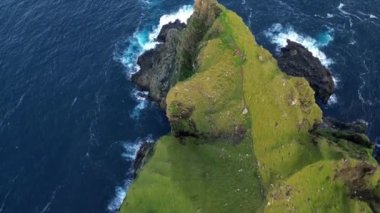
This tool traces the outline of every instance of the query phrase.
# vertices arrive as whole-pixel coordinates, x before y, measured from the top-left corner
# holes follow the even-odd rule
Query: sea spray
[[[276,45],[278,53],[282,47],[286,47],[288,39],[295,42],[302,44],[306,48],[313,54],[313,56],[318,58],[325,67],[328,67],[334,63],[332,59],[328,58],[325,53],[319,49],[329,45],[333,40],[333,35],[332,37],[333,30],[331,29],[318,35],[317,40],[309,36],[297,33],[292,26],[284,27],[278,23],[273,25],[265,32],[265,36],[270,39],[270,42]]]
[[[132,37],[129,38],[127,42],[128,44],[126,49],[120,53],[116,53],[114,56],[115,60],[120,62],[126,69],[127,78],[131,78],[133,74],[137,73],[140,69],[137,63],[138,57],[142,55],[146,51],[155,48],[158,43],[156,39],[164,25],[168,24],[177,20],[183,23],[187,23],[187,21],[193,13],[193,5],[185,5],[175,12],[161,16],[158,25],[152,26],[154,25],[139,27]],[[133,181],[135,171],[132,166],[127,172],[126,179],[123,184],[120,185],[115,188],[115,196],[110,202],[107,208],[108,212],[117,212],[121,206]],[[139,150],[144,143],[155,143],[151,135],[145,138],[138,138],[134,143],[128,142],[123,143],[124,152],[122,154],[123,159],[132,164],[136,159]],[[141,113],[149,104],[148,97],[148,92],[145,92],[134,89],[131,94],[137,103],[136,105],[130,113],[130,117],[135,120],[140,119]]]
[[[127,40],[127,48],[120,53],[115,52],[117,53],[113,56],[115,60],[120,62],[126,69],[126,74],[129,79],[136,73],[141,69],[137,63],[139,57],[146,51],[155,48],[159,43],[156,39],[160,32],[163,26],[172,22],[178,20],[183,23],[187,23],[187,21],[193,13],[193,5],[184,5],[176,11],[172,13],[166,14],[161,16],[157,25],[153,25],[141,27],[141,26],[136,30],[132,37]],[[130,117],[135,120],[139,119],[142,111],[149,105],[149,101],[147,100],[148,94],[133,90],[132,95],[136,101],[136,105],[130,113]]]
[[[138,57],[142,55],[146,51],[155,48],[158,43],[156,39],[160,32],[163,26],[172,22],[178,20],[183,23],[187,23],[188,18],[192,15],[193,11],[192,5],[184,5],[177,11],[173,13],[167,14],[161,16],[157,25],[144,26],[140,26],[134,34],[127,41],[128,44],[126,49],[120,53],[117,53],[114,58],[118,61],[123,64],[126,69],[128,77],[130,77],[134,74],[140,70],[140,68],[137,63]]]
[[[115,188],[115,195],[113,199],[112,199],[107,207],[108,212],[117,212],[121,206],[126,196],[130,186],[132,184],[135,173],[134,168],[132,165],[127,172],[126,175],[127,179],[125,180],[123,184],[120,185]],[[132,142],[123,142],[122,145],[124,150],[121,156],[127,162],[133,164],[133,163],[136,159],[138,153],[143,144],[148,143],[154,143],[155,140],[153,139],[151,135],[148,136],[144,138],[138,138],[136,141]]]
[[[309,36],[298,33],[295,30],[292,26],[285,27],[278,23],[273,25],[269,29],[265,31],[265,36],[270,39],[271,43],[276,45],[276,51],[280,52],[281,48],[286,47],[288,39],[295,42],[299,43],[311,52],[313,56],[317,58],[321,61],[322,65],[328,68],[335,62],[332,59],[328,58],[325,53],[321,51],[321,48],[328,46],[334,39],[333,34],[334,33],[333,29],[328,29],[328,30],[317,35],[315,39]],[[338,98],[334,93],[330,98],[327,105],[332,105],[338,103]],[[333,80],[336,88],[338,88],[340,79],[336,76],[333,76]]]

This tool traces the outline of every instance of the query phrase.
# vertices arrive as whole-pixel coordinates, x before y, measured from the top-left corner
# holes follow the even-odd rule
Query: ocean
[[[125,197],[133,177],[132,165],[137,151],[143,141],[154,142],[157,138],[170,132],[169,126],[164,113],[157,105],[148,101],[146,93],[138,91],[128,78],[139,69],[135,61],[142,52],[155,46],[154,38],[164,24],[177,19],[185,22],[192,12],[192,0],[126,0],[122,1],[102,0],[85,0],[79,1],[65,0],[1,0],[0,5],[0,213],[36,212],[40,213],[53,212],[116,212]],[[351,0],[310,1],[300,0],[221,0],[225,5],[239,14],[254,33],[258,42],[276,55],[288,38],[303,44],[332,71],[337,87],[336,93],[323,108],[325,115],[348,121],[363,119],[369,123],[369,135],[373,141],[380,140],[380,39],[380,2],[376,0],[355,1]]]

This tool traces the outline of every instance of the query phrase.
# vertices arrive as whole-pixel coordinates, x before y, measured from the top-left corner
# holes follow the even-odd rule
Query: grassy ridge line
[[[318,139],[330,143],[322,149],[321,144],[315,144],[315,138],[308,133],[313,124],[322,120],[322,113],[314,100],[314,94],[308,83],[304,79],[289,77],[282,73],[279,69],[276,62],[268,51],[257,45],[253,36],[245,25],[235,24],[243,21],[234,12],[226,12],[226,25],[234,26],[230,32],[246,59],[243,64],[244,76],[244,93],[251,116],[253,137],[254,151],[263,183],[267,190],[267,203],[266,212],[280,212],[284,211],[295,212],[366,212],[379,211],[376,199],[363,202],[360,197],[354,199],[350,193],[362,190],[376,194],[380,187],[379,175],[380,171],[378,165],[368,157],[368,151],[363,148],[342,140],[336,145],[325,138]],[[347,168],[345,164],[360,165],[353,157],[368,160],[362,166]],[[338,178],[340,169],[348,171],[343,175],[350,177],[355,180],[343,181]],[[366,166],[374,170],[367,174],[361,173]],[[347,148],[348,149],[336,151],[336,146]],[[361,181],[360,188],[354,184]],[[355,153],[360,153],[355,157]],[[246,45],[251,43],[255,45]]]
[[[314,101],[314,94],[305,79],[288,77],[280,71],[275,60],[268,51],[258,45],[249,29],[236,14],[220,6],[222,12],[199,44],[198,48],[196,73],[184,81],[178,83],[169,93],[167,99],[168,106],[167,111],[169,119],[178,119],[171,124],[174,131],[179,130],[207,137],[210,139],[178,139],[171,136],[162,137],[156,146],[155,154],[140,174],[130,191],[127,199],[120,212],[263,212],[295,212],[326,211],[330,209],[335,212],[370,212],[369,204],[356,199],[351,199],[349,195],[350,191],[346,181],[335,176],[341,170],[348,171],[347,176],[354,176],[355,169],[347,169],[347,163],[354,165],[359,163],[352,159],[351,151],[361,148],[344,141],[338,145],[324,138],[315,139],[307,132],[315,122],[321,121],[322,113]],[[376,173],[364,178],[366,187],[380,193],[379,181],[380,173],[377,166]],[[239,144],[234,143],[234,138],[225,137],[236,133],[236,127],[244,127],[246,134]],[[359,151],[358,157],[367,152]]]
[[[138,178],[129,191],[128,199],[124,203],[120,212],[250,212],[254,209],[258,210],[263,203],[262,185],[259,179],[249,131],[250,131],[249,116],[242,114],[244,108],[241,71],[241,66],[238,66],[239,58],[227,42],[223,22],[218,17],[201,44],[200,52],[197,59],[199,67],[196,74],[187,80],[179,83],[169,92],[167,99],[169,117],[179,113],[180,108],[172,103],[178,103],[195,109],[190,118],[196,124],[197,134],[204,134],[210,136],[218,136],[233,135],[236,126],[243,125],[249,133],[237,144],[233,145],[222,138],[204,141],[200,139],[188,139],[180,141],[173,137],[163,137],[157,143],[154,156],[144,168]],[[187,119],[173,128],[188,129]]]
[[[229,11],[226,15],[225,21],[227,26],[233,26],[230,33],[247,59],[242,65],[244,76],[244,94],[251,117],[253,123],[252,128],[255,152],[262,172],[264,182],[266,186],[278,179],[283,179],[287,177],[304,166],[321,159],[318,150],[311,142],[311,139],[308,131],[315,122],[321,121],[322,117],[322,113],[318,106],[314,103],[313,92],[306,80],[287,76],[280,71],[275,60],[268,51],[257,44],[254,39],[247,26],[238,23],[243,23],[240,17],[234,13]]]

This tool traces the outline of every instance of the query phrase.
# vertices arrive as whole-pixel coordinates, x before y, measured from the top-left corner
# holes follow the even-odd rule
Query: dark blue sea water
[[[191,5],[193,0],[126,0],[122,1],[106,0],[1,0],[0,5],[0,213],[37,212],[111,212],[117,209],[125,195],[132,176],[131,165],[137,148],[142,140],[152,140],[170,131],[162,110],[145,99],[145,94],[137,92],[127,78],[136,70],[135,61],[139,54],[153,45],[152,38],[159,28],[160,17],[165,14],[172,14],[161,18],[161,24],[173,19],[186,17],[192,9],[183,5]],[[303,43],[331,69],[338,84],[337,92],[324,109],[325,113],[345,120],[364,119],[370,124],[369,134],[373,140],[380,137],[380,43],[380,2],[376,0],[331,0],[327,1],[285,0],[244,0],[240,1],[222,0],[225,5],[239,13],[255,34],[258,42],[276,54],[287,38]]]

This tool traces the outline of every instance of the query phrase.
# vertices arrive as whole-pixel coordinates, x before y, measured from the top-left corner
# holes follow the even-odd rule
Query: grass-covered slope
[[[314,100],[314,94],[306,80],[287,76],[280,71],[275,60],[268,51],[256,44],[254,37],[239,16],[212,1],[196,1],[196,15],[202,15],[213,22],[206,24],[203,37],[196,44],[196,48],[187,53],[191,56],[192,71],[187,64],[178,74],[186,71],[186,77],[172,88],[167,97],[167,115],[171,123],[173,136],[165,136],[158,141],[153,156],[144,168],[130,190],[127,198],[122,207],[121,212],[273,212],[370,212],[379,210],[380,184],[380,175],[379,168],[369,155],[369,150],[344,140],[333,142],[326,138],[311,135],[309,131],[315,123],[321,122],[322,114]],[[201,8],[210,8],[209,3],[219,8],[217,14],[213,12],[211,19]],[[189,29],[197,23],[191,20],[199,20],[193,17],[189,22]],[[190,30],[186,30],[183,36],[188,42]]]
[[[250,141],[247,140],[236,146],[216,141],[212,144],[204,143],[199,145],[197,140],[185,140],[185,145],[181,144],[179,140],[170,136],[161,138],[157,145],[154,156],[144,168],[129,193],[128,199],[125,202],[121,212],[163,212],[161,213],[178,212],[248,212],[260,206],[263,202],[263,198],[260,183],[257,172],[254,165],[254,158]]]

